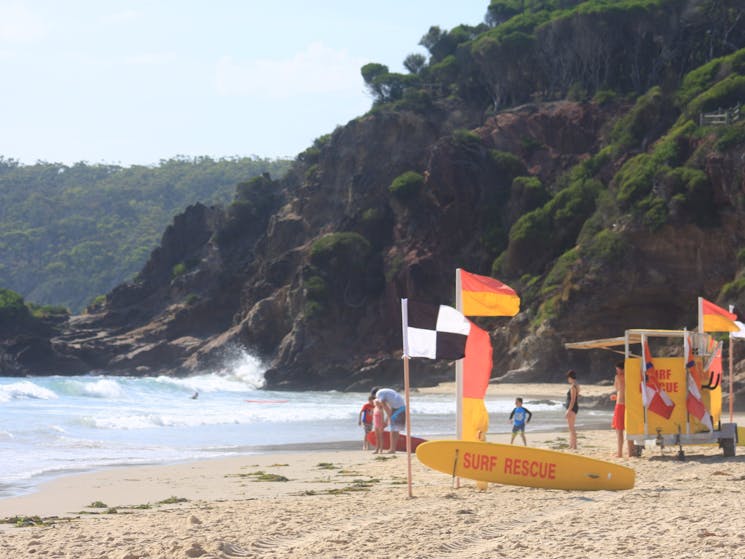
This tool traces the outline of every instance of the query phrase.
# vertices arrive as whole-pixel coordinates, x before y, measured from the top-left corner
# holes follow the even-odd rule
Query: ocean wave
[[[217,374],[227,379],[235,380],[240,383],[252,389],[259,389],[263,387],[265,383],[264,374],[266,370],[266,366],[262,363],[260,359],[250,354],[241,348],[233,348],[226,359],[223,368],[217,371]]]
[[[54,392],[60,396],[75,396],[108,399],[116,399],[121,398],[125,395],[125,391],[119,378],[114,378],[97,375],[89,376],[67,377],[56,376],[39,381],[47,384]]]
[[[55,392],[29,381],[21,381],[8,384],[0,385],[0,402],[7,402],[13,400],[31,399],[48,400],[59,398]]]
[[[269,430],[272,425],[281,425],[297,423],[340,421],[356,424],[358,409],[347,406],[317,406],[284,404],[235,402],[235,406],[225,407],[224,402],[218,405],[202,406],[197,410],[192,406],[172,406],[168,413],[149,413],[145,410],[128,413],[118,410],[103,411],[99,414],[79,416],[74,422],[80,426],[101,430],[131,430],[161,428],[232,425],[266,425]]]
[[[236,392],[241,393],[260,389],[265,385],[264,374],[266,367],[258,358],[241,349],[234,349],[229,351],[229,356],[225,361],[223,367],[214,371],[183,378],[162,376],[156,377],[153,381],[163,387],[174,388],[185,392],[194,393]]]
[[[79,395],[98,398],[113,399],[121,398],[125,392],[120,382],[114,379],[106,378],[102,378],[91,382],[72,381],[72,385],[76,387]]]
[[[202,393],[215,393],[219,392],[234,393],[244,393],[254,389],[254,385],[243,382],[239,379],[218,373],[209,373],[211,374],[198,375],[182,378],[162,376],[156,377],[152,380],[162,389],[169,390],[174,390],[185,393],[192,394],[195,392]]]

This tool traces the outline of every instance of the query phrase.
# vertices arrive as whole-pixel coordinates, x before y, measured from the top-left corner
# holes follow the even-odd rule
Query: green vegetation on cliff
[[[393,108],[426,109],[434,100],[452,97],[480,108],[490,104],[494,110],[536,100],[566,99],[585,100],[597,95],[640,95],[655,85],[666,84],[716,57],[729,54],[743,41],[742,6],[733,0],[591,0],[493,0],[489,5],[485,24],[474,26],[461,25],[449,31],[432,26],[419,42],[431,53],[428,61],[411,54],[404,62],[409,74],[391,73],[386,65],[371,63],[362,67],[362,76],[378,107],[387,104]],[[685,91],[695,89],[696,83],[720,70],[719,66],[709,66],[691,80]],[[725,85],[730,93],[741,86],[733,83]],[[421,102],[412,105],[413,98]]]
[[[41,303],[64,305],[75,311],[82,309],[94,298],[134,275],[140,270],[174,215],[193,203],[220,204],[229,202],[236,190],[236,185],[265,172],[281,176],[289,166],[289,161],[248,158],[213,159],[203,157],[194,159],[175,158],[163,161],[156,167],[136,166],[125,168],[113,165],[79,163],[71,166],[42,162],[26,166],[0,157],[0,285],[23,294],[26,299]]]

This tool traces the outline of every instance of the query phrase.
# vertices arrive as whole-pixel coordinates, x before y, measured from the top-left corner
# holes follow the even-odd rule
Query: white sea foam
[[[53,391],[38,385],[33,382],[25,381],[15,382],[8,384],[0,385],[0,401],[8,402],[12,400],[31,399],[49,400],[58,398]]]
[[[114,465],[165,462],[230,454],[256,452],[265,445],[358,441],[362,433],[357,423],[358,413],[368,394],[327,391],[287,392],[258,390],[264,383],[264,368],[260,361],[237,350],[223,368],[188,378],[116,377],[96,375],[25,378],[0,378],[0,448],[3,466],[0,470],[0,497],[19,492],[56,473]],[[455,401],[452,395],[416,393],[411,396],[412,433],[425,438],[453,435],[455,426]],[[487,409],[491,417],[490,436],[509,432],[508,416],[515,400],[487,394]],[[528,405],[534,415],[530,426],[537,431],[566,424],[560,402]],[[580,415],[581,421],[597,419],[589,412]],[[191,399],[194,391],[200,392],[197,399]]]
[[[265,385],[264,374],[266,367],[258,358],[250,354],[241,348],[235,347],[228,350],[224,366],[217,374],[227,377],[235,379],[244,385],[253,389],[260,389]]]
[[[145,429],[166,426],[159,414],[134,414],[132,415],[85,416],[80,417],[77,423],[85,427],[104,430],[118,430]]]
[[[102,379],[89,383],[83,384],[82,389],[83,394],[93,397],[108,398],[112,399],[119,398],[123,395],[123,391],[122,387],[117,380],[109,379]]]
[[[179,378],[160,376],[153,380],[159,384],[176,388],[189,393],[239,392],[243,393],[247,391],[260,389],[265,385],[264,372],[266,368],[259,359],[249,354],[244,350],[230,350],[230,356],[220,370],[184,378]]]

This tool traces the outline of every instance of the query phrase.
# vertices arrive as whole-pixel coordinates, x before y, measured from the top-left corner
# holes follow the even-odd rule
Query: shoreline
[[[262,446],[263,452],[161,465],[123,466],[61,476],[37,486],[32,493],[0,499],[0,532],[7,557],[74,557],[78,559],[109,557],[120,559],[196,557],[226,559],[237,557],[314,559],[329,557],[361,558],[387,551],[401,557],[476,558],[549,556],[564,559],[580,556],[626,559],[630,556],[693,558],[738,556],[745,545],[745,531],[733,517],[742,502],[741,480],[745,479],[745,447],[737,447],[737,456],[726,459],[716,445],[685,446],[685,461],[677,460],[677,447],[658,448],[649,440],[641,458],[615,458],[616,433],[608,425],[602,428],[578,428],[578,454],[631,467],[637,472],[635,488],[625,491],[564,491],[491,484],[483,491],[468,479],[455,488],[451,477],[425,467],[412,455],[412,499],[407,494],[407,454],[377,455],[359,449],[360,441]],[[533,431],[529,426],[526,432],[528,446],[567,452],[567,430]],[[504,392],[532,399],[553,397],[560,385],[501,385]],[[610,386],[583,387],[586,397],[601,397],[612,390]],[[510,433],[490,434],[489,442],[509,443]],[[418,390],[449,392],[454,384]],[[745,415],[736,413],[736,422],[745,423]]]
[[[406,461],[406,452],[376,456],[360,449],[360,441],[337,441],[326,443],[311,443],[265,446],[266,452],[162,464],[112,466],[95,470],[64,474],[37,485],[33,491],[20,495],[0,498],[0,520],[15,516],[62,517],[75,517],[99,512],[86,505],[97,502],[106,504],[107,508],[128,509],[156,503],[173,498],[193,500],[225,501],[237,498],[233,485],[224,481],[231,476],[244,477],[240,472],[254,468],[258,471],[282,469],[289,466],[295,475],[300,475],[302,470],[326,462],[340,461],[348,465],[392,459],[402,463]],[[555,449],[564,446],[568,434],[560,430],[532,431],[525,432],[530,446]],[[588,450],[596,447],[599,439],[613,439],[614,433],[609,429],[578,429],[578,439],[593,441]],[[270,483],[251,485],[251,497],[270,497],[282,486]],[[509,443],[510,433],[501,433],[490,437],[489,442]],[[416,457],[412,455],[412,463],[417,463]],[[0,531],[7,525],[0,524]]]
[[[2,505],[5,500],[29,496],[41,491],[46,485],[68,477],[94,473],[144,467],[168,467],[207,460],[218,460],[239,457],[279,453],[310,452],[323,452],[337,450],[354,450],[360,447],[359,439],[341,439],[318,442],[294,442],[275,444],[248,445],[234,448],[228,454],[203,457],[191,457],[182,459],[101,465],[49,471],[34,477],[3,485],[0,494],[0,520],[2,516]],[[529,402],[558,402],[566,389],[566,385],[557,383],[507,383],[489,385],[487,396],[511,399],[520,395]],[[421,394],[456,395],[455,382],[448,382],[429,387],[412,388],[412,395]],[[609,394],[610,387],[588,385],[582,387],[582,393],[587,399],[587,411],[608,411],[594,405],[593,399],[599,394]],[[500,423],[497,415],[493,417],[490,431],[487,439],[495,441],[509,437],[509,425]],[[610,425],[610,420],[600,419],[586,415],[578,421],[578,428],[603,430]],[[561,431],[562,426],[542,424],[531,426],[535,433],[552,433]],[[426,439],[446,439],[455,437],[454,432],[429,433]]]
[[[264,467],[292,459],[301,462],[307,462],[302,457],[342,456],[346,459],[366,455],[361,449],[359,440],[277,444],[256,446],[241,454],[164,463],[135,465],[115,465],[89,470],[63,472],[33,486],[21,494],[0,497],[0,519],[16,516],[37,516],[42,517],[69,516],[85,509],[87,504],[98,501],[117,507],[137,506],[170,498],[175,489],[181,490],[191,500],[197,498],[228,499],[232,496],[221,492],[210,494],[207,488],[202,486],[201,480],[224,474],[233,467],[244,468],[251,464]],[[563,430],[558,428],[527,430],[528,439],[546,445],[550,439],[562,439]],[[608,421],[597,420],[578,427],[578,436],[584,433],[613,435]],[[522,391],[526,398],[547,397],[544,385]],[[489,433],[488,440],[492,442],[508,443],[511,435],[506,432]],[[420,390],[432,393],[446,393],[454,383]],[[437,439],[453,439],[456,435],[452,434],[433,437]],[[396,458],[405,458],[405,453],[398,452]],[[189,485],[177,480],[192,480]],[[124,496],[131,497],[131,501],[124,500]],[[0,532],[4,528],[0,522]]]
[[[33,495],[0,500],[0,519],[14,514],[46,518],[44,525],[17,528],[12,524],[0,524],[4,550],[8,557],[74,557],[78,559],[113,557],[121,559],[195,557],[229,559],[234,557],[361,558],[386,550],[401,557],[553,557],[568,559],[579,556],[621,559],[631,556],[696,558],[737,557],[745,543],[745,529],[731,517],[742,501],[741,479],[745,479],[745,455],[726,459],[715,446],[686,447],[686,461],[676,460],[676,447],[661,450],[648,446],[642,458],[612,458],[616,437],[611,429],[578,431],[579,454],[632,467],[636,472],[635,488],[625,491],[564,491],[491,484],[484,492],[468,479],[455,489],[451,477],[426,468],[412,456],[413,498],[407,496],[407,461],[405,453],[377,455],[359,450],[316,450],[221,458],[168,466],[127,467],[70,476],[49,482]],[[566,443],[566,433],[527,433],[529,446],[560,450]]]

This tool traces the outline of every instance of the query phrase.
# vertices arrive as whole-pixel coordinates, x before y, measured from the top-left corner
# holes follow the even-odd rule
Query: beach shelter
[[[640,452],[646,441],[650,440],[661,446],[680,445],[679,458],[683,457],[682,445],[691,444],[718,443],[726,456],[734,456],[737,427],[735,423],[721,423],[722,399],[721,372],[721,346],[708,333],[683,330],[665,330],[631,329],[622,337],[564,344],[567,349],[607,349],[624,348],[625,392],[626,409],[625,418],[627,440],[633,441]],[[665,345],[668,350],[678,342],[681,349],[678,356],[655,356],[655,348],[649,343],[653,340]]]

